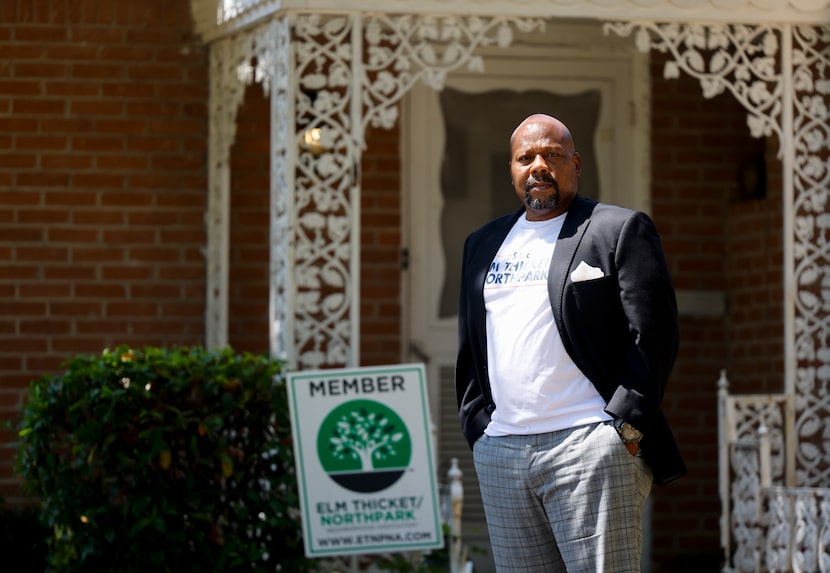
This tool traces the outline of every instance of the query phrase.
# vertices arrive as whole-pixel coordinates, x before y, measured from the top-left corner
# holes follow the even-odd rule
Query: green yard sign
[[[302,516],[305,550],[308,557],[420,550],[443,547],[443,540],[431,435],[425,373],[423,363],[348,369],[304,371],[287,374],[288,393]]]

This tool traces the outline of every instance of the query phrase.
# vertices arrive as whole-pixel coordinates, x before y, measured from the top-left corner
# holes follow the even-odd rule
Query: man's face
[[[577,191],[581,162],[578,154],[574,150],[572,141],[566,127],[552,117],[535,117],[527,120],[517,128],[512,138],[510,168],[512,182],[517,195],[526,206],[528,220],[541,220],[553,218],[565,212]]]

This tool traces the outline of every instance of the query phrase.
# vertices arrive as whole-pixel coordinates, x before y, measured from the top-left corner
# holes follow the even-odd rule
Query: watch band
[[[624,442],[625,447],[628,449],[629,453],[633,456],[637,456],[639,452],[640,448],[639,447],[639,442]]]

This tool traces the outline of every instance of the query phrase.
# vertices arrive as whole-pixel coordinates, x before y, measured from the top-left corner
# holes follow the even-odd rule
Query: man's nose
[[[531,173],[535,174],[538,173],[545,173],[549,172],[549,168],[547,163],[544,158],[541,154],[536,154],[531,164]]]

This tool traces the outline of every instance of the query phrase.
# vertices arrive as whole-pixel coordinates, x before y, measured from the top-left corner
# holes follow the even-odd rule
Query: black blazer
[[[572,202],[556,244],[548,275],[548,291],[553,314],[564,345],[571,358],[592,383],[606,402],[605,412],[628,421],[645,434],[640,446],[644,458],[652,468],[655,484],[664,484],[685,475],[686,469],[661,407],[665,387],[677,354],[678,336],[676,299],[658,235],[650,218],[644,213],[597,202],[577,196]],[[470,447],[483,432],[495,408],[487,372],[485,313],[483,290],[486,274],[498,249],[515,222],[526,211],[522,209],[490,222],[471,234],[464,244],[459,312],[459,348],[456,366],[455,379],[461,425]],[[603,278],[573,283],[569,275],[582,261],[603,271]]]

